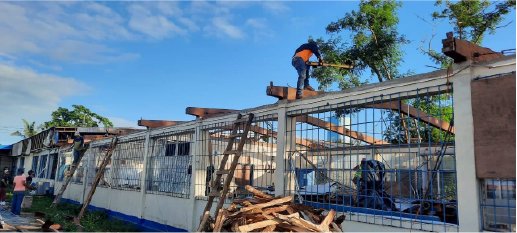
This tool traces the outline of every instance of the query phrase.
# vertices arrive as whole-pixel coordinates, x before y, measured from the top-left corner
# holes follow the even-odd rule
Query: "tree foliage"
[[[27,138],[33,136],[37,134],[37,130],[35,124],[35,122],[30,122],[24,119],[22,119],[24,125],[23,129],[23,133],[19,131],[14,131],[16,132],[11,133],[11,136],[19,136],[23,138]]]
[[[435,5],[444,8],[439,11],[437,11],[432,14],[433,20],[446,18],[454,27],[455,34],[459,35],[460,39],[468,40],[479,45],[482,41],[486,33],[494,34],[499,25],[503,19],[504,15],[508,14],[512,8],[515,9],[516,5],[516,0],[511,0],[490,2],[489,0],[464,0],[458,1],[444,0],[437,0]]]
[[[399,34],[397,30],[398,19],[397,10],[402,4],[392,0],[386,1],[375,0],[371,1],[362,0],[359,5],[359,10],[346,13],[344,17],[335,22],[331,22],[326,28],[327,33],[331,34],[331,38],[325,41],[322,39],[317,40],[324,58],[325,62],[343,64],[352,61],[355,67],[351,70],[341,70],[333,68],[318,68],[313,71],[313,76],[317,78],[323,88],[327,87],[334,82],[337,82],[338,86],[342,89],[363,85],[359,78],[367,69],[377,78],[379,82],[396,78],[400,76],[398,69],[399,64],[402,60],[402,53],[400,46],[408,42],[403,35]],[[343,42],[345,33],[350,35],[349,43]]]
[[[44,128],[57,127],[98,127],[101,123],[105,127],[113,127],[113,123],[109,119],[99,115],[93,112],[89,109],[82,105],[72,105],[72,111],[66,108],[60,107],[51,114],[52,120],[44,123]]]

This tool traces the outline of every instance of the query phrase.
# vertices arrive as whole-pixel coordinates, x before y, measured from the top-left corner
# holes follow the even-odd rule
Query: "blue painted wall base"
[[[118,212],[90,205],[89,205],[87,210],[96,211],[101,211],[106,213],[109,217],[113,218],[134,224],[138,227],[139,230],[149,232],[188,232],[187,230],[163,224],[153,221],[140,218],[133,216],[128,215]],[[62,201],[68,203],[79,205],[82,205],[78,202],[73,200],[63,198]]]

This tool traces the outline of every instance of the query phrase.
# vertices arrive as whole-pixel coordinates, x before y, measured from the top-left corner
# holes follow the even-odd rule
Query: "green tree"
[[[397,78],[401,76],[398,67],[402,60],[402,52],[399,46],[408,42],[404,36],[398,33],[397,29],[398,19],[397,10],[401,5],[400,3],[392,0],[384,1],[378,0],[368,1],[362,0],[359,5],[359,10],[346,13],[344,17],[336,21],[331,23],[326,27],[326,31],[331,35],[329,40],[318,39],[321,51],[326,62],[331,63],[346,63],[352,61],[355,67],[351,70],[341,70],[327,67],[315,69],[312,74],[317,79],[320,84],[320,89],[324,89],[333,83],[337,83],[340,88],[344,89],[364,84],[360,78],[362,74],[369,70],[380,82]],[[349,43],[343,42],[345,33],[350,34]]]
[[[89,109],[82,105],[72,105],[72,111],[66,108],[60,107],[51,114],[52,120],[47,122],[43,124],[44,128],[57,127],[98,127],[101,123],[105,127],[113,127],[112,123],[109,119],[99,115],[93,112]]]
[[[496,30],[503,19],[504,15],[508,14],[512,8],[515,9],[516,5],[516,0],[511,0],[490,2],[489,0],[464,0],[458,1],[444,0],[437,0],[435,5],[444,8],[439,11],[437,11],[432,14],[433,20],[447,18],[454,27],[455,34],[459,36],[460,39],[468,40],[479,45],[480,45],[486,33],[494,34]]]
[[[27,138],[33,136],[37,134],[36,125],[35,127],[35,122],[30,122],[24,119],[22,119],[24,125],[23,129],[23,133],[19,131],[16,131],[10,134],[12,136],[19,136],[23,138]]]

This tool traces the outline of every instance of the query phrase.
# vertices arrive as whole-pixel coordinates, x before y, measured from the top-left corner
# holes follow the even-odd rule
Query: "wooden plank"
[[[247,185],[246,184],[245,189],[254,195],[258,197],[264,198],[273,199],[273,196],[266,194],[260,191],[249,185]]]
[[[277,225],[271,225],[266,227],[261,231],[264,232],[273,232],[275,230],[276,226]]]
[[[346,136],[371,144],[378,145],[391,144],[380,139],[375,139],[375,138],[365,134],[351,130],[343,126],[339,126],[323,120],[313,117],[306,115],[298,116],[296,118],[297,122],[302,122],[321,128],[340,134]]]
[[[187,107],[186,110],[186,114],[195,116],[198,118],[205,119],[211,117],[227,114],[235,113],[239,113],[240,111],[239,110],[229,109],[209,108],[191,107]]]
[[[179,124],[184,122],[186,121],[178,121],[160,120],[149,120],[142,119],[138,120],[138,126],[144,126],[148,128],[153,128],[151,129],[158,128],[172,126],[178,125]]]
[[[272,201],[266,203],[254,205],[253,206],[245,207],[240,210],[240,212],[244,212],[252,210],[258,208],[263,208],[267,207],[281,204],[285,203],[290,202],[293,200],[293,197],[291,196],[281,198],[272,200]]]
[[[330,231],[329,227],[330,223],[332,223],[336,214],[336,211],[332,209],[333,210],[330,210],[326,217],[324,219],[319,226],[320,228],[323,232],[326,232]]]
[[[273,220],[266,220],[250,224],[241,226],[239,226],[239,231],[242,232],[247,232],[254,231],[252,230],[263,228],[272,225],[276,225],[281,223],[283,221],[279,220],[277,220],[271,219]]]
[[[275,97],[281,100],[285,99],[290,100],[296,100],[296,88],[287,87],[281,86],[275,86],[274,87],[272,83],[266,88],[266,94],[269,96]],[[302,98],[305,98],[319,95],[325,93],[323,92],[313,91],[307,90],[303,90],[302,93]]]
[[[427,123],[434,127],[435,127],[444,131],[449,131],[450,124],[446,121],[438,119],[418,109],[406,104],[402,103],[399,101],[391,101],[389,102],[373,104],[367,104],[368,107],[392,110],[396,112],[400,111],[400,112],[420,121]],[[454,134],[454,127],[451,127],[450,132]]]
[[[227,211],[223,210],[219,210],[219,213],[216,219],[216,221],[214,227],[214,232],[220,232],[224,221],[226,220],[228,213]]]

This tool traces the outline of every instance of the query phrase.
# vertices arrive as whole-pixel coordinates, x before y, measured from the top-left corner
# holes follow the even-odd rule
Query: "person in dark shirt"
[[[33,170],[29,170],[28,175],[26,178],[26,185],[27,189],[32,190],[36,189],[34,188],[36,187],[32,186],[32,182],[34,177],[35,177],[35,172]]]
[[[294,55],[292,59],[292,63],[293,67],[297,70],[298,75],[297,88],[296,98],[299,99],[302,97],[302,85],[304,89],[314,91],[314,90],[309,84],[309,69],[310,67],[306,65],[310,57],[314,54],[318,59],[321,65],[323,63],[323,59],[321,57],[317,43],[312,40],[309,40],[308,43],[304,44],[297,48]]]
[[[81,153],[84,149],[84,138],[78,133],[80,132],[76,132],[74,133],[73,146],[73,159],[72,166],[77,166],[77,165],[80,161]]]
[[[6,195],[7,190],[10,179],[9,170],[6,168],[4,168],[4,172],[0,180],[0,205],[3,206],[5,205]]]

